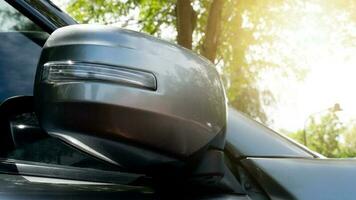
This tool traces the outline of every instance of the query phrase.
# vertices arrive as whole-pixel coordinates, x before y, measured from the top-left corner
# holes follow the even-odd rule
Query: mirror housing
[[[98,158],[119,166],[140,171],[146,171],[159,165],[169,165],[180,166],[204,153],[208,148],[223,149],[225,137],[224,132],[226,124],[226,100],[223,86],[215,67],[208,61],[181,47],[152,37],[144,34],[108,26],[94,25],[73,25],[58,29],[49,38],[44,46],[37,69],[34,94],[36,111],[41,127],[50,135],[58,137],[90,154]]]

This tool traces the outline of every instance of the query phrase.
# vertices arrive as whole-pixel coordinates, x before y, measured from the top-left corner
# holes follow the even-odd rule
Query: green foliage
[[[139,23],[143,26],[141,30],[152,35],[156,35],[156,36],[160,37],[164,27],[174,26],[175,28],[176,24],[175,9],[175,0],[157,1],[145,0],[141,2],[140,7]]]
[[[300,143],[300,144],[304,144],[304,130],[298,130],[298,131],[290,133],[286,132],[287,135],[294,140]]]
[[[309,122],[305,128],[305,130],[300,130],[293,133],[289,134],[289,138],[290,137],[302,144],[305,144],[304,138],[304,134],[306,134],[306,146],[312,150],[317,152],[327,157],[336,158],[352,157],[356,157],[356,126],[349,126],[342,124],[337,116],[334,112],[328,112],[327,114],[320,117],[320,119],[310,118]]]
[[[133,19],[122,18],[125,16],[129,16],[131,10],[133,10],[138,6],[141,1],[139,0],[129,0],[125,1],[115,0],[104,0],[106,1],[98,0],[75,0],[70,2],[69,7],[68,5],[67,10],[79,23],[92,23],[111,24],[121,22],[129,23],[127,22]]]
[[[353,124],[349,126],[348,127],[343,134],[343,142],[341,148],[341,152],[339,156],[340,157],[356,157],[356,125],[354,124]]]
[[[126,27],[132,25],[141,31],[145,32],[152,35],[159,36],[164,28],[168,26],[175,26],[175,1],[173,0],[160,1],[142,0],[110,0],[104,1],[98,0],[94,1],[90,0],[71,0],[69,5],[66,10],[80,23],[119,24],[122,27]]]
[[[308,127],[306,133],[308,140],[307,146],[316,151],[327,157],[337,157],[340,153],[340,137],[345,127],[342,126],[336,114],[334,113],[329,113],[321,118],[319,123],[312,117],[311,122]]]

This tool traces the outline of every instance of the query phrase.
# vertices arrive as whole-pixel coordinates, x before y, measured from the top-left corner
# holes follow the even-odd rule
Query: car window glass
[[[7,3],[4,1],[0,1],[0,30],[1,32],[10,31],[41,31],[41,29],[35,24],[26,17],[19,12],[13,8]]]
[[[34,23],[4,1],[0,1],[0,81],[0,103],[9,97],[21,95],[33,95],[33,84],[37,65],[40,55],[42,47],[49,35],[49,34],[43,31]]]

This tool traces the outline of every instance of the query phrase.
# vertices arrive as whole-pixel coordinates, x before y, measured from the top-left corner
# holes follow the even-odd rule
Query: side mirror
[[[37,71],[34,91],[36,111],[41,127],[50,135],[58,137],[88,153],[113,164],[139,171],[146,171],[160,165],[171,165],[180,166],[204,153],[208,148],[223,149],[224,145],[224,131],[226,124],[226,101],[223,87],[218,74],[214,67],[206,60],[185,49],[164,41],[139,33],[106,26],[80,25],[73,25],[56,30],[48,39],[43,49]]]

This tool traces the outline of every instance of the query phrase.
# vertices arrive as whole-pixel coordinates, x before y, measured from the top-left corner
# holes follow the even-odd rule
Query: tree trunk
[[[216,57],[220,34],[222,13],[224,0],[213,0],[213,1],[210,6],[209,14],[205,33],[205,37],[202,50],[202,55],[214,63]]]
[[[177,14],[177,32],[178,32],[177,36],[177,40],[178,44],[186,48],[191,49],[192,49],[192,36],[195,26],[196,18],[196,14],[191,4],[190,0],[177,0],[176,10]]]

